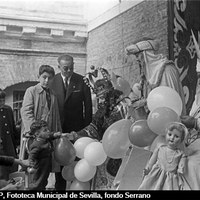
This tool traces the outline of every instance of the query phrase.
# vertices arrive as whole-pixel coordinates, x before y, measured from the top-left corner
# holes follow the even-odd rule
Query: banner
[[[188,114],[190,110],[195,97],[197,80],[196,66],[197,60],[196,49],[195,51],[194,43],[192,37],[191,30],[193,30],[196,38],[200,29],[200,17],[199,13],[200,7],[200,1],[180,0],[169,0],[168,3],[168,14],[169,18],[168,25],[168,31],[169,35],[168,39],[169,49],[169,59],[174,61],[180,73],[180,76],[182,83],[184,91],[186,103],[187,112]]]

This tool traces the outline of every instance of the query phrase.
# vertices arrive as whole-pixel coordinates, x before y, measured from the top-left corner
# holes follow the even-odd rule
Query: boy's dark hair
[[[39,69],[39,75],[43,74],[45,72],[51,74],[53,77],[55,75],[55,71],[54,68],[48,65],[41,65]]]
[[[38,120],[34,122],[33,122],[30,127],[30,135],[35,135],[35,133],[43,127],[44,127],[48,126],[47,122],[43,120]]]
[[[62,60],[66,60],[71,62],[72,64],[73,62],[73,57],[67,54],[62,54],[64,55],[59,56],[57,60],[60,65],[60,61]]]
[[[0,99],[4,99],[6,95],[5,90],[4,92],[1,88],[0,91]]]

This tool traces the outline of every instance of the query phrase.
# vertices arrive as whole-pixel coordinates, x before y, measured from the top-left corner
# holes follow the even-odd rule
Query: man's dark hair
[[[43,74],[45,72],[51,74],[53,77],[55,75],[55,71],[54,68],[48,65],[41,65],[39,69],[39,75]]]

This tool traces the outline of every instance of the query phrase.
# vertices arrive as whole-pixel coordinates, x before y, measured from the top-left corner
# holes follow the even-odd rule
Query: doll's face
[[[166,137],[166,141],[168,146],[173,149],[177,148],[178,146],[182,141],[182,133],[176,129],[171,130],[173,131],[167,131]]]

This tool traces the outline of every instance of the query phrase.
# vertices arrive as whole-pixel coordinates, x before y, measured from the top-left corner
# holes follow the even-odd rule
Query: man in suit
[[[72,56],[64,54],[58,57],[58,68],[60,69],[60,73],[56,74],[52,82],[51,88],[53,89],[57,97],[62,128],[62,132],[66,133],[70,133],[72,131],[78,131],[82,129],[86,126],[89,125],[92,119],[92,107],[91,92],[89,87],[85,83],[82,75],[80,75],[74,72],[74,61]],[[66,182],[62,177],[61,173],[56,173],[56,181],[55,190],[66,190]]]

